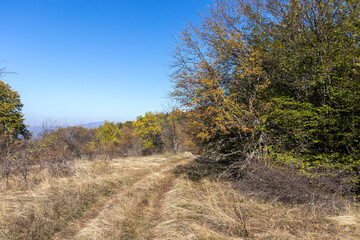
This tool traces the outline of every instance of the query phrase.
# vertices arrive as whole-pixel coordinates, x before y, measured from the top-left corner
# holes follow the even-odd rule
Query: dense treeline
[[[320,168],[320,172],[338,170],[351,174],[357,178],[360,169],[360,6],[357,0],[342,1],[330,0],[266,0],[260,1],[234,0],[232,1],[217,1],[204,17],[200,25],[189,24],[181,33],[179,43],[174,52],[174,71],[172,77],[174,84],[173,96],[179,100],[191,115],[190,128],[196,142],[209,156],[248,163],[257,160],[290,165],[304,171]]]

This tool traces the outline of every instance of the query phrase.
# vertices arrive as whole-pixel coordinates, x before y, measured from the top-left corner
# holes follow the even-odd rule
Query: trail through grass
[[[335,215],[330,215],[305,206],[284,204],[277,201],[266,201],[247,195],[239,190],[234,183],[217,177],[218,167],[200,169],[190,154],[117,159],[110,161],[77,162],[75,175],[56,178],[43,173],[42,180],[37,185],[27,189],[14,189],[1,192],[0,205],[0,239],[122,239],[126,240],[137,239],[156,239],[160,240],[181,239],[217,240],[254,239],[360,239],[360,221],[359,206],[353,205]]]

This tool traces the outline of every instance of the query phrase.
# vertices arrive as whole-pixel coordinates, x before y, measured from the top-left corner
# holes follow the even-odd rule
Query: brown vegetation
[[[15,187],[11,189],[2,190],[1,194],[0,229],[0,239],[46,239],[51,238],[63,229],[72,225],[76,220],[86,216],[98,206],[108,201],[119,193],[126,191],[134,184],[145,177],[145,182],[152,182],[152,179],[147,176],[152,173],[158,173],[164,168],[171,168],[171,164],[176,164],[181,158],[147,157],[149,158],[132,158],[120,159],[112,161],[76,161],[73,166],[73,170],[74,174],[60,177],[54,176],[46,169],[35,172],[37,181],[32,181],[32,188],[20,189]],[[127,202],[136,202],[135,198]]]
[[[72,167],[73,175],[54,176],[46,169],[29,172],[29,188],[20,188],[15,185],[1,192],[0,205],[0,239],[179,239],[360,239],[360,212],[357,203],[346,200],[337,195],[337,202],[343,204],[322,205],[314,201],[284,201],[276,195],[269,197],[272,193],[262,184],[257,188],[256,182],[244,181],[251,178],[245,176],[237,181],[229,180],[221,174],[228,166],[223,164],[195,161],[190,154],[180,155],[160,155],[145,157],[130,157],[111,160],[89,161],[75,161]],[[283,186],[282,190],[292,194],[291,183]],[[326,202],[325,196],[323,192],[318,194],[319,201]],[[304,191],[296,194],[305,198],[308,192]],[[300,181],[298,185],[304,184]]]

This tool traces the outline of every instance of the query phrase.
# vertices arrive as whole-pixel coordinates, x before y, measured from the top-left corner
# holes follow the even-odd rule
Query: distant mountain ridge
[[[77,126],[79,126],[91,129],[93,128],[97,128],[103,125],[105,123],[103,122],[90,122],[90,123],[79,125]]]
[[[100,126],[101,126],[105,123],[103,122],[91,122],[89,123],[77,125],[73,125],[53,126],[49,125],[41,126],[29,126],[28,129],[30,131],[35,135],[37,135],[43,131],[45,129],[49,129],[51,130],[59,128],[64,128],[74,126],[82,127],[90,129],[97,128]]]

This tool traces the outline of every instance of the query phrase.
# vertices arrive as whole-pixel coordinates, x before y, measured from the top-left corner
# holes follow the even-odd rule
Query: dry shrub
[[[315,170],[311,173],[305,173],[301,174],[299,170],[285,165],[276,165],[258,160],[254,160],[247,162],[239,162],[233,163],[226,161],[210,161],[204,158],[198,158],[185,166],[178,167],[175,172],[180,174],[184,174],[191,180],[197,182],[203,179],[220,180],[232,181],[237,190],[252,196],[257,196],[259,200],[274,201],[278,201],[288,204],[301,204],[311,208],[321,209],[322,211],[335,212],[345,209],[351,201],[358,201],[357,191],[356,186],[352,180],[357,176],[350,174],[334,170]]]
[[[134,130],[128,127],[125,127],[121,129],[121,134],[119,140],[119,147],[123,156],[140,156],[143,149],[141,142],[139,137]]]
[[[210,179],[219,179],[219,175],[220,177],[228,167],[228,163],[222,162],[210,162],[206,159],[202,158],[197,158],[192,161],[184,165],[179,166],[174,169],[174,173],[180,175],[184,174],[189,179],[196,182],[201,180],[205,178]],[[193,156],[191,153],[187,152],[191,158]]]
[[[15,141],[4,143],[0,136],[0,178],[4,180],[5,184],[5,188],[13,187],[14,186],[27,185],[28,181],[29,169],[33,163],[32,161],[31,154],[28,143],[24,141]]]
[[[28,185],[28,176],[35,166],[40,166],[41,169],[47,169],[50,174],[54,176],[60,177],[73,175],[75,171],[73,165],[73,161],[81,156],[82,152],[82,146],[90,137],[90,131],[83,128],[72,127],[63,129],[60,128],[55,130],[49,129],[44,129],[42,133],[34,139],[30,141],[20,140],[12,140],[8,137],[0,136],[0,169],[1,177],[4,181],[6,187],[9,187],[9,180],[12,188],[13,187],[22,183],[22,185]]]
[[[76,173],[76,169],[73,162],[62,162],[58,161],[60,162],[46,163],[44,164],[49,173],[54,177],[68,177],[73,175]]]
[[[236,176],[236,188],[253,196],[257,196],[260,200],[267,200],[278,201],[290,204],[302,204],[312,208],[316,208],[325,211],[334,213],[341,209],[345,209],[348,204],[348,200],[355,198],[354,185],[351,181],[352,176],[333,171],[332,174],[321,175],[317,174],[308,175],[302,174],[294,169],[285,166],[280,167],[260,161],[253,161],[247,164],[238,163],[233,165],[227,170],[227,174],[231,173],[232,177]]]

